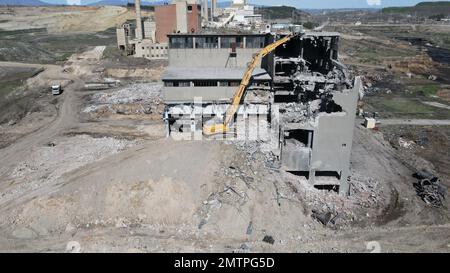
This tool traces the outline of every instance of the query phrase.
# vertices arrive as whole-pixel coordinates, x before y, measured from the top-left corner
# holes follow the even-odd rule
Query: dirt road
[[[77,105],[76,97],[74,93],[75,85],[70,85],[64,90],[63,97],[63,101],[59,109],[58,113],[53,122],[41,128],[37,131],[20,139],[14,144],[0,150],[0,158],[2,158],[2,163],[0,169],[0,181],[2,176],[6,172],[10,171],[13,166],[25,158],[31,147],[47,143],[52,140],[53,137],[65,129],[69,128],[77,123],[77,116],[78,114],[76,109]]]
[[[45,64],[36,64],[28,63],[12,62],[8,62],[0,61],[0,67],[9,67],[28,68],[59,68],[61,67],[57,65]]]
[[[440,126],[449,126],[450,124],[450,120],[443,120],[423,119],[380,119],[379,121],[381,125],[410,125],[425,126],[429,125]]]

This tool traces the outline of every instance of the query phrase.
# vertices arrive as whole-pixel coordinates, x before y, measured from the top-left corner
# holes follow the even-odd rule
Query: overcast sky
[[[357,8],[380,7],[378,8],[389,6],[409,6],[417,4],[419,2],[423,2],[420,0],[250,0],[250,3],[254,4],[271,5],[285,5],[294,6],[301,9],[312,9],[335,8]],[[62,3],[66,2],[70,4],[75,4],[80,3],[81,0],[40,0],[52,3]],[[83,3],[98,2],[95,0],[82,0]],[[155,0],[144,0],[150,2],[155,2]],[[439,1],[437,0],[425,0],[428,1]],[[129,2],[133,2],[133,0],[128,0]],[[218,2],[222,2],[221,0]]]

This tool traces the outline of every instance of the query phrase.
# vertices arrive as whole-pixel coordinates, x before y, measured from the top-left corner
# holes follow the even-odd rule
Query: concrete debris
[[[275,241],[273,237],[268,235],[266,235],[265,237],[264,235],[263,242],[270,244],[271,244],[273,245]]]
[[[398,140],[398,142],[400,146],[401,147],[407,149],[411,149],[415,143],[413,142],[415,141],[409,141],[404,139],[400,137]]]
[[[17,186],[11,188],[0,196],[0,201],[5,201],[10,200],[27,190],[31,190],[55,184],[61,176],[65,173],[105,157],[109,155],[117,153],[135,145],[135,141],[121,140],[107,137],[99,138],[93,138],[87,135],[78,135],[58,142],[57,146],[47,145],[42,146],[31,150],[26,160],[19,163],[11,172],[11,176],[18,181],[25,180],[24,183],[17,183]]]
[[[207,220],[206,219],[202,219],[199,224],[198,227],[198,229],[202,229],[202,228],[207,222]]]
[[[315,210],[313,210],[311,216],[311,217],[317,221],[318,221],[323,225],[325,226],[329,224],[330,223],[334,224],[335,222],[335,220],[339,214],[338,214],[334,216],[333,215],[332,213],[328,211],[326,212],[319,212]]]
[[[127,87],[114,92],[102,93],[98,93],[93,96],[93,100],[101,104],[119,104],[139,102],[146,103],[151,103],[155,102],[155,100],[160,98],[162,86],[160,84],[150,83],[142,83],[140,84],[133,84]]]
[[[144,115],[155,114],[160,117],[164,108],[161,102],[161,85],[152,83],[144,83],[140,84],[133,84],[125,88],[110,92],[98,93],[94,94],[91,99],[92,104],[84,108],[83,113],[91,113],[101,117],[107,114],[136,115]]]
[[[67,243],[65,251],[67,253],[80,253],[81,251],[81,246],[79,242],[75,241],[71,241]]]
[[[247,229],[246,233],[247,235],[251,235],[253,231],[253,223],[254,222],[250,221],[248,226]]]
[[[12,126],[16,124],[18,122],[15,120],[10,120],[7,124],[8,126]]]

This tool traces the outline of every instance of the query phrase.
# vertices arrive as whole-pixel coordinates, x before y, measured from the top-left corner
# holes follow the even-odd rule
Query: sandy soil
[[[0,29],[7,30],[17,30],[35,28],[46,28],[50,33],[73,32],[95,32],[102,31],[115,26],[119,25],[129,19],[133,19],[135,15],[133,10],[129,10],[123,7],[110,6],[94,7],[72,7],[26,7],[0,8]],[[149,16],[144,10],[143,16]]]

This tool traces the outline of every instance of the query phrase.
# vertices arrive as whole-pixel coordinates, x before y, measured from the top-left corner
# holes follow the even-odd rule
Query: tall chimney
[[[202,9],[202,16],[205,22],[208,22],[208,0],[203,0]]]
[[[143,39],[143,30],[142,26],[141,9],[141,1],[139,0],[135,0],[136,19],[136,39],[141,40]]]
[[[216,12],[217,8],[217,0],[211,0],[212,4],[211,9],[211,18],[213,19],[217,16]]]

